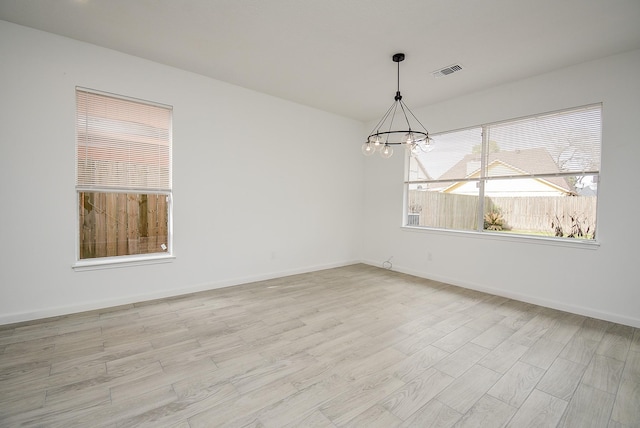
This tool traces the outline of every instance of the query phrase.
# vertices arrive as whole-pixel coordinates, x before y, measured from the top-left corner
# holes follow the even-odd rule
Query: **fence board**
[[[122,193],[118,193],[117,196],[117,206],[116,204],[117,216],[116,214],[118,227],[117,232],[117,255],[121,255],[128,254],[127,224],[127,194]]]
[[[95,214],[95,235],[96,233],[95,242],[95,257],[103,257],[107,255],[107,248],[106,243],[107,239],[106,206],[106,195],[102,193],[94,193],[94,207],[93,211]]]
[[[158,194],[148,195],[147,212],[147,223],[148,243],[147,252],[151,253],[159,251],[159,248],[157,244],[158,239],[157,232],[158,234],[157,221],[157,210]]]
[[[159,246],[163,244],[168,245],[168,228],[167,195],[158,195],[158,206],[157,210],[158,216],[158,244]],[[158,251],[162,250],[162,248],[159,248]]]
[[[138,195],[130,194],[128,195],[127,216],[128,220],[127,225],[128,235],[127,233],[128,241],[128,248],[129,254],[138,254],[138,246],[139,236],[138,225],[140,205],[137,196]]]
[[[106,243],[106,256],[117,256],[117,241],[118,225],[116,216],[117,214],[117,201],[116,194],[110,193],[105,195],[105,211]]]

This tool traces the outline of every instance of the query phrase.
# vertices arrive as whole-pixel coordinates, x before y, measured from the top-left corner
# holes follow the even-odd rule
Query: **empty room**
[[[78,427],[640,427],[640,252],[636,243],[640,149],[640,2],[634,0],[503,1],[377,0],[240,0],[0,0],[0,239],[0,427]]]

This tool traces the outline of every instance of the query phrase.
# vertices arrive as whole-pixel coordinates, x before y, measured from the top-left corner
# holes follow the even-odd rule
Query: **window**
[[[596,208],[601,152],[601,104],[578,108],[434,135],[431,152],[409,157],[407,175],[405,182],[406,207],[405,226],[435,228],[454,230],[586,239],[596,239]]]
[[[172,107],[145,102],[84,89],[76,88],[76,185],[79,227],[77,260],[117,257],[124,260],[127,256],[150,257],[154,255],[171,254],[171,235],[172,127]]]

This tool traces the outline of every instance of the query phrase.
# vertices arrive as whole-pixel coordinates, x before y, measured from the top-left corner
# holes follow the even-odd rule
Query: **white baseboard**
[[[20,322],[31,321],[89,311],[104,309],[112,307],[177,296],[198,292],[206,291],[238,285],[295,275],[351,265],[361,262],[358,259],[353,261],[341,262],[318,265],[242,277],[233,278],[198,284],[192,286],[159,292],[140,294],[105,300],[94,301],[85,303],[38,310],[33,311],[0,315],[0,325],[12,324]]]
[[[494,288],[480,284],[456,280],[451,278],[434,275],[426,276],[425,273],[401,266],[393,265],[392,270],[418,277],[432,280],[494,295],[558,310],[625,325],[640,328],[640,319],[603,311],[593,308],[579,306],[526,294],[511,292],[507,290]],[[366,261],[361,262],[374,266],[381,267],[380,262]]]

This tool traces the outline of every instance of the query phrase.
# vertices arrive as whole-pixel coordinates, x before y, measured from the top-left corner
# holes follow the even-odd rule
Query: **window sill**
[[[432,233],[451,236],[466,237],[476,239],[488,239],[509,242],[513,242],[542,245],[558,246],[585,249],[594,250],[600,247],[599,241],[579,239],[562,238],[538,236],[520,235],[486,231],[482,232],[472,231],[461,231],[422,227],[402,226],[401,229],[407,232]]]
[[[161,253],[159,254],[150,254],[139,256],[106,257],[94,259],[87,259],[78,261],[72,266],[73,270],[78,271],[108,269],[146,265],[172,262],[175,258],[175,256],[168,254]]]

